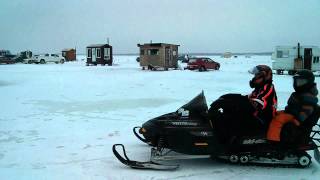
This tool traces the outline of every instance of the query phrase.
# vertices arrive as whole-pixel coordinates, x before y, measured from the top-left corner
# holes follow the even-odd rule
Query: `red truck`
[[[220,64],[209,58],[203,57],[198,57],[196,58],[190,58],[189,62],[188,63],[186,68],[184,69],[194,70],[205,71],[211,69],[215,70],[219,70],[220,66]]]

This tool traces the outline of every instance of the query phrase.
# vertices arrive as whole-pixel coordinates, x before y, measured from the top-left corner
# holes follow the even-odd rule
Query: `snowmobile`
[[[249,113],[253,110],[245,107],[250,107],[248,98],[239,94],[227,94],[222,96],[212,103],[209,110],[203,92],[189,102],[174,112],[168,113],[152,119],[146,122],[140,127],[134,127],[133,132],[137,138],[151,146],[151,154],[150,161],[144,162],[130,160],[127,155],[123,144],[114,144],[112,148],[114,154],[120,162],[130,167],[138,169],[175,170],[180,166],[164,164],[167,160],[198,158],[208,158],[221,159],[228,162],[241,164],[254,163],[289,165],[307,167],[311,164],[311,157],[306,151],[313,150],[315,159],[320,163],[320,155],[319,151],[320,143],[320,126],[317,122],[320,114],[320,109],[313,114],[308,126],[312,128],[306,132],[308,139],[298,145],[286,144],[275,144],[267,140],[264,134],[248,129],[253,123],[247,120],[251,118]],[[226,121],[236,124],[232,127],[224,127],[226,123],[220,123]],[[246,124],[246,128],[239,128],[237,122],[242,121]],[[121,147],[123,155],[118,152],[118,147]]]

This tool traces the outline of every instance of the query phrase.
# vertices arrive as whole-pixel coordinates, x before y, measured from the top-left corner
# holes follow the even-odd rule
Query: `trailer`
[[[174,44],[160,43],[154,43],[150,42],[152,43],[140,44],[136,45],[140,48],[140,66],[141,66],[143,70],[147,68],[147,69],[154,70],[167,70],[170,68],[177,68],[178,66],[178,59],[177,61],[178,55],[178,49],[179,45]]]
[[[319,61],[320,51],[319,47],[315,46],[300,46],[299,42],[297,46],[277,46],[276,45],[275,50],[272,54],[272,69],[276,71],[276,74],[283,74],[285,70],[286,71],[287,71],[289,75],[293,75],[299,70],[306,69],[310,70],[314,72],[319,72],[320,70],[320,65]]]

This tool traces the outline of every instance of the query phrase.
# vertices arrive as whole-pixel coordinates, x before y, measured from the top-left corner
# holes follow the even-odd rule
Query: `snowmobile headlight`
[[[146,129],[144,128],[140,128],[139,133],[141,134],[146,133]]]

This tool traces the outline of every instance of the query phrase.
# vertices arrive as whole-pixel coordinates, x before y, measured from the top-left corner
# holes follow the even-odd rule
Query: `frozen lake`
[[[115,66],[85,66],[85,61],[69,62],[62,64],[46,64],[42,65],[30,64],[0,65],[0,165],[0,179],[85,179],[216,179],[318,179],[320,175],[319,165],[314,161],[310,167],[305,169],[231,165],[206,159],[200,160],[182,160],[178,161],[181,165],[180,169],[170,172],[133,170],[123,165],[112,155],[111,146],[116,143],[122,143],[127,147],[129,158],[140,160],[147,160],[150,152],[149,147],[138,140],[132,133],[132,128],[155,116],[174,111],[187,102],[203,90],[205,94],[209,105],[220,96],[227,93],[236,93],[247,94],[252,91],[248,82],[252,77],[247,71],[254,66],[260,64],[271,65],[271,60],[269,56],[254,56],[247,58],[241,56],[237,58],[225,59],[218,57],[212,57],[221,64],[220,70],[203,72],[183,70],[159,71],[142,71],[134,56],[115,56]],[[279,109],[283,109],[292,91],[292,77],[287,75],[274,75],[274,82],[278,96]],[[320,83],[319,76],[315,80]]]

